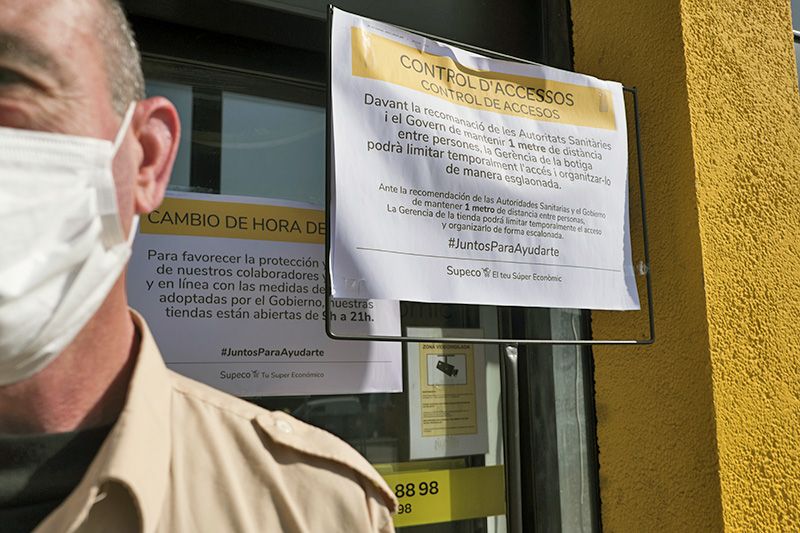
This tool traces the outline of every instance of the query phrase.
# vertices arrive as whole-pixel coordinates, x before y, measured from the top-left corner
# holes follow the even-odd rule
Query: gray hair
[[[143,99],[145,94],[144,78],[141,65],[141,59],[132,29],[119,0],[97,0],[100,10],[98,21],[99,37],[104,49],[105,69],[108,77],[112,104],[115,112],[122,116],[131,102]]]

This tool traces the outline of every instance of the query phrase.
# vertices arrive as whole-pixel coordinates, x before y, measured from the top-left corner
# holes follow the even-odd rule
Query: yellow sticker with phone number
[[[383,477],[394,492],[399,502],[398,512],[394,517],[395,527],[401,527],[486,517],[505,514],[505,493],[504,470],[502,465],[483,467],[389,473],[384,473]]]

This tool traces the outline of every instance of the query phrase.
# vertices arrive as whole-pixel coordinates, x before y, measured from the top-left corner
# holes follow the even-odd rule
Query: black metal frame
[[[644,339],[496,339],[474,338],[438,338],[378,335],[344,335],[333,332],[331,326],[331,315],[332,283],[329,265],[326,269],[325,330],[329,338],[336,340],[350,340],[388,342],[427,342],[450,343],[490,344],[517,346],[522,345],[646,345],[653,344],[655,340],[654,314],[646,210],[638,99],[637,88],[624,86],[623,90],[632,95],[635,126],[635,131],[644,252],[644,274],[646,278],[649,337]],[[334,167],[333,162],[333,137],[332,112],[331,53],[329,44],[327,52],[327,99],[326,130],[326,223],[325,256],[329,261],[331,249],[331,208]],[[535,65],[539,63],[454,41],[437,36],[397,26],[412,33],[491,57]],[[331,39],[333,11],[334,7],[331,3],[328,7],[328,43]]]

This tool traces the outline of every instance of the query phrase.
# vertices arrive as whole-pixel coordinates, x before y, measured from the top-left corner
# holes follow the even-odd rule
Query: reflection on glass
[[[325,149],[325,114],[323,108],[271,99],[224,92],[223,99],[221,175],[220,190],[221,194],[229,194],[267,197],[311,203],[322,207],[324,203]]]
[[[794,46],[796,62],[797,72],[800,73],[800,43],[795,43]],[[798,77],[800,78],[800,74]]]
[[[556,411],[556,445],[558,452],[558,482],[560,491],[561,523],[563,531],[592,531],[591,489],[589,464],[589,444],[585,427],[587,418],[584,380],[582,358],[585,348],[580,346],[552,346],[553,392]],[[554,338],[558,335],[562,338],[581,338],[581,316],[578,310],[553,309],[549,312]]]
[[[170,100],[176,106],[181,122],[182,132],[178,151],[171,176],[169,189],[174,190],[189,190],[190,180],[190,166],[191,156],[190,152],[192,125],[192,88],[186,85],[160,81],[147,80],[145,84],[146,93],[147,97],[162,96]]]
[[[393,463],[400,460],[400,451],[405,426],[403,396],[396,394],[361,394],[357,395],[325,396],[308,397],[297,407],[290,411],[292,415],[313,425],[321,427],[347,441],[373,463]]]

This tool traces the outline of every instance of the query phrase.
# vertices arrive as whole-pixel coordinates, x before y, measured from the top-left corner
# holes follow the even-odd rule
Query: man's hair
[[[144,79],[139,51],[129,22],[118,0],[96,0],[99,10],[98,24],[99,37],[104,49],[105,69],[108,77],[112,103],[115,111],[120,115],[124,114],[130,102],[144,99]]]

